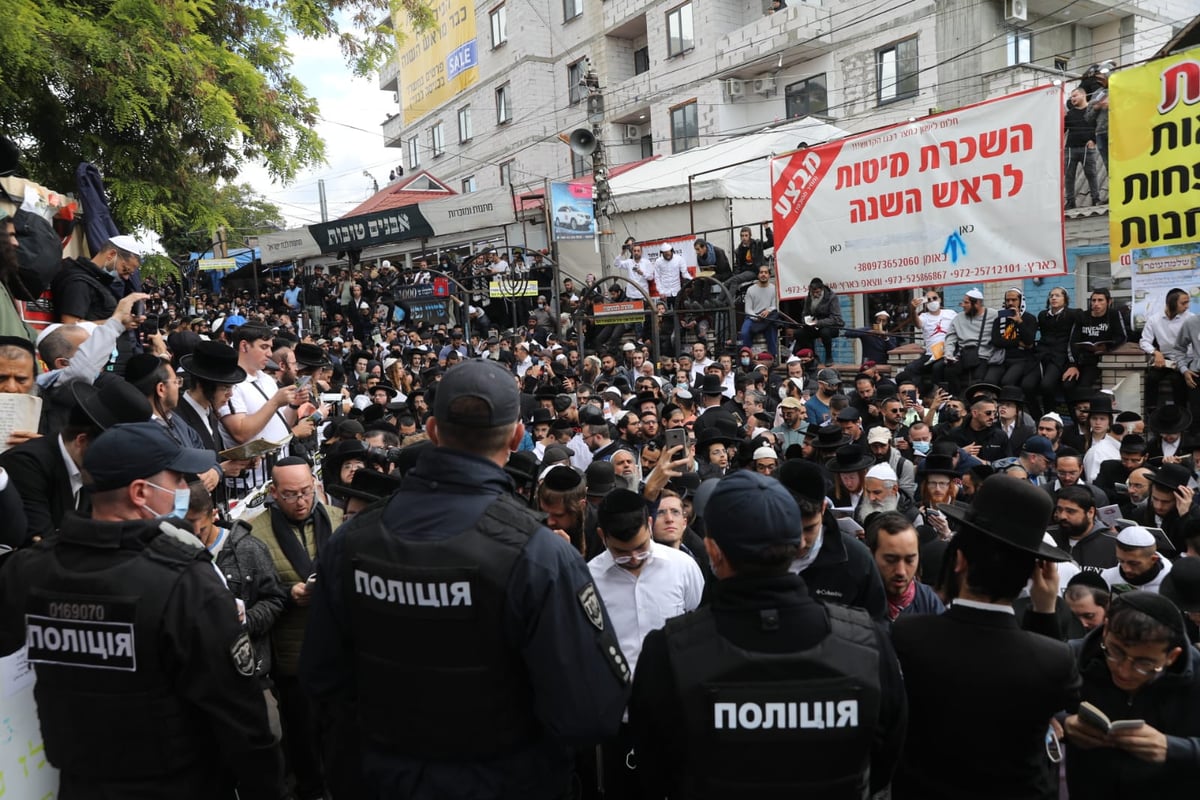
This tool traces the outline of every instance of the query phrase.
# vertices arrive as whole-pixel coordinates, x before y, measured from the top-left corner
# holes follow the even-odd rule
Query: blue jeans
[[[772,323],[768,326],[764,332],[767,343],[767,348],[771,355],[778,356],[778,334],[776,325]],[[751,328],[756,318],[749,316],[748,315],[745,319],[741,328],[741,342],[743,347],[752,347],[753,335]]]

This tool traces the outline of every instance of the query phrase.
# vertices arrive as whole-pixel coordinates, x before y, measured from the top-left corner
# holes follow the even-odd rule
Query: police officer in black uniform
[[[570,778],[573,747],[596,743],[616,733],[627,699],[631,676],[586,565],[576,551],[513,496],[512,483],[502,467],[523,436],[518,392],[510,372],[492,360],[471,360],[450,369],[437,386],[426,430],[435,447],[426,448],[396,494],[343,526],[321,554],[300,667],[301,683],[321,701],[356,705],[363,744],[363,777],[371,798],[518,798],[536,800],[564,797]]]
[[[214,569],[208,552],[190,532],[177,526],[185,515],[190,494],[183,473],[202,473],[215,465],[212,452],[180,447],[157,422],[116,425],[91,444],[82,466],[91,480],[92,519],[68,511],[57,534],[0,562],[0,656],[25,646],[37,676],[35,691],[47,760],[60,771],[59,800],[100,798],[198,800],[230,797],[235,782],[240,799],[277,800],[287,796],[277,736],[272,732],[262,689],[255,677],[255,656],[232,596]]]
[[[906,716],[906,699],[896,659],[885,633],[860,609],[820,604],[809,597],[802,578],[787,571],[801,541],[801,516],[796,502],[776,479],[743,470],[721,479],[702,512],[709,535],[705,542],[717,580],[710,605],[671,620],[645,638],[628,712],[636,743],[637,768],[648,794],[658,798],[749,798],[818,797],[822,800],[861,799],[887,785],[900,753]]]

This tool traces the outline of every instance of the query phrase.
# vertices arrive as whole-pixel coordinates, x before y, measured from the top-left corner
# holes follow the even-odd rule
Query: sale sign
[[[773,219],[780,300],[804,297],[811,278],[818,277],[836,291],[855,293],[1066,274],[1063,226],[1063,103],[1061,87],[1048,86],[787,154],[771,160]]]

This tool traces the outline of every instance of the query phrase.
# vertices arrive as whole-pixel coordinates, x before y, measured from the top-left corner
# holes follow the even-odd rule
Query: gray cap
[[[841,380],[840,375],[836,369],[830,368],[823,368],[818,373],[817,377],[818,381],[824,382],[831,385],[839,384]]]
[[[455,366],[446,371],[438,385],[434,401],[433,415],[440,422],[447,422],[467,427],[484,428],[498,427],[516,422],[520,415],[520,400],[513,374],[494,360],[472,359]],[[463,409],[453,410],[463,398],[474,398],[483,402],[465,414]]]

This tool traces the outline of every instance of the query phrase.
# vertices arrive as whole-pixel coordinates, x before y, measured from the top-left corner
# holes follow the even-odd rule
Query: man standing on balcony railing
[[[1100,203],[1100,197],[1095,160],[1096,146],[1096,127],[1094,122],[1089,119],[1087,114],[1088,102],[1087,95],[1083,89],[1077,88],[1071,92],[1064,118],[1066,159],[1065,180],[1065,209],[1072,209],[1076,207],[1076,177],[1078,165],[1082,164],[1084,175],[1088,183],[1092,206]]]

